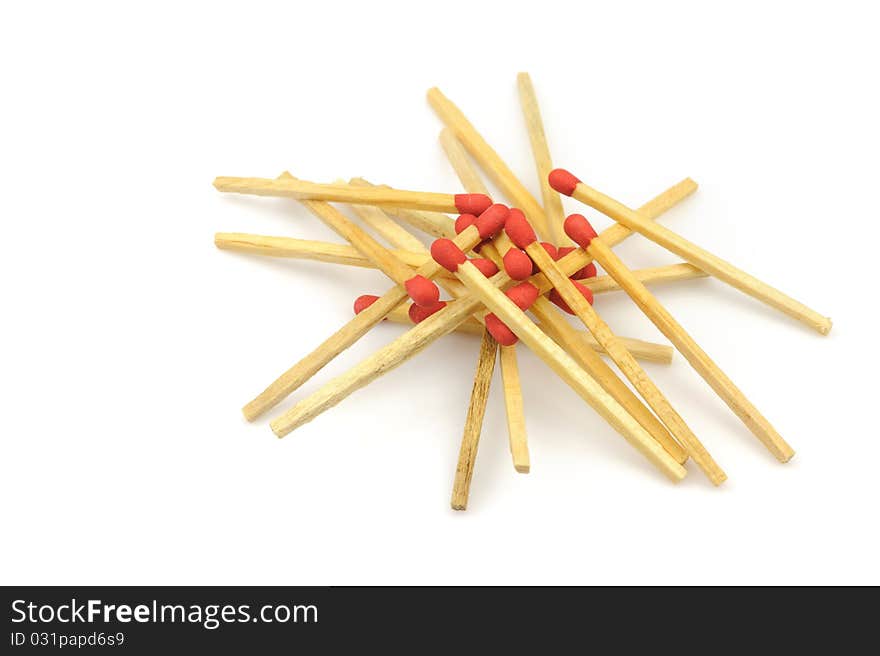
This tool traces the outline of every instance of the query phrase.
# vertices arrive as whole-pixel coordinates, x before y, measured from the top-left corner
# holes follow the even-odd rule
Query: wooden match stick
[[[532,304],[531,309],[549,336],[558,344],[632,416],[681,464],[687,459],[687,455],[666,428],[600,357],[591,348],[586,348],[574,329],[556,310],[547,299],[538,296]],[[441,141],[453,167],[466,190],[472,193],[480,193],[486,190],[479,175],[473,168],[458,139],[447,128],[441,135]],[[486,245],[482,250],[501,269],[505,267],[502,256],[515,246],[502,231],[490,245]],[[526,438],[524,434],[515,438],[525,443]],[[504,347],[514,349],[515,344]],[[518,402],[513,399],[512,403],[515,407]],[[522,212],[517,209],[510,212]]]
[[[473,294],[502,321],[551,368],[626,439],[650,461],[673,481],[681,480],[687,472],[651,435],[558,345],[531,322],[520,308],[484,276],[451,240],[441,238],[432,245],[432,256],[447,269],[454,272]]]
[[[544,210],[549,228],[549,234],[556,245],[566,245],[570,242],[563,229],[565,215],[560,195],[549,184],[548,177],[553,167],[539,106],[529,73],[520,72],[517,77],[518,88],[521,105],[540,183]]]
[[[398,190],[380,187],[365,187],[342,184],[321,184],[293,179],[279,179],[232,177],[222,177],[215,178],[214,185],[218,191],[265,196],[286,197],[303,200],[396,207],[443,212],[470,213],[478,216],[492,203],[487,196],[476,196],[472,194],[449,194]]]
[[[470,295],[452,301],[442,310],[429,317],[351,369],[326,383],[319,389],[299,402],[269,424],[278,437],[283,437],[345,399],[352,393],[393,369],[425,349],[437,339],[450,332],[480,308],[480,300]],[[653,219],[693,193],[697,184],[688,179],[675,185],[641,207],[640,211]],[[567,275],[572,275],[593,259],[579,248],[561,259],[559,263]],[[612,244],[618,243],[630,235],[631,231],[619,223],[602,232],[602,236]],[[509,284],[512,280],[501,270],[492,279],[493,284],[500,286]],[[542,274],[537,274],[529,280],[537,286],[544,284],[544,293],[551,287]],[[376,301],[360,314],[365,313],[380,301]],[[332,345],[325,350],[332,351]],[[381,316],[388,315],[386,310]]]
[[[670,346],[637,339],[618,336],[630,352],[640,360],[664,364],[671,364],[674,349]],[[455,328],[456,332],[474,335],[482,335],[486,327],[475,317],[470,317]],[[409,317],[406,307],[399,306],[385,316],[390,322],[412,326],[414,321]],[[577,348],[587,347],[599,353],[605,352],[592,335],[583,331],[574,331],[580,343]],[[551,332],[544,326],[546,332]]]
[[[403,221],[409,225],[433,237],[442,237],[455,238],[454,222],[448,215],[441,213],[386,206],[382,209],[389,215]],[[350,179],[350,184],[354,186],[375,187],[386,189],[390,189],[389,185],[376,185],[360,177]]]
[[[246,233],[230,233],[220,232],[215,234],[214,242],[218,249],[265,256],[299,259],[375,269],[376,265],[352,246],[328,242],[276,236],[269,236]],[[649,285],[707,277],[706,273],[688,263],[680,263],[632,271],[640,281]],[[623,291],[611,276],[603,275],[578,281],[596,294]],[[391,248],[391,253],[398,259],[414,269],[421,266],[431,257],[427,253]],[[448,271],[441,270],[437,278],[455,279]]]
[[[457,107],[436,87],[428,90],[427,99],[441,120],[454,134],[493,182],[518,206],[523,209],[535,224],[536,228],[541,235],[550,235],[546,217],[543,209],[537,201],[521,183],[498,154],[485,140]]]
[[[518,369],[516,346],[504,347],[504,361],[507,365],[501,367],[502,387],[508,420],[508,440],[515,470],[520,473],[528,473],[530,469],[530,461],[524,411],[524,403]],[[471,164],[460,142],[447,127],[440,134],[440,143],[454,171],[467,192],[488,195],[488,191],[481,178]],[[500,270],[502,266],[501,256],[494,243],[483,245],[482,252],[493,261]]]
[[[693,367],[778,460],[785,463],[794,456],[794,451],[755,407],[673,317],[635,276],[600,237],[594,237],[595,233],[585,218],[579,215],[571,215],[565,223],[567,234],[589,252],[611,276],[615,278],[643,312],[677,348]]]
[[[519,210],[513,209],[506,223],[505,231],[515,244],[526,252],[553,285],[569,308],[585,325],[640,394],[714,485],[719,485],[727,479],[726,475],[652,380],[591,305],[592,296],[587,300],[563,272],[538,241],[534,232],[524,216]]]
[[[635,211],[583,183],[570,173],[562,169],[556,169],[549,178],[550,183],[561,193],[565,193],[590,206],[683,258],[707,273],[778,310],[802,322],[822,334],[827,336],[832,326],[831,320],[792,298],[684,238],[666,227],[647,220]]]
[[[243,408],[243,415],[251,421],[278,403],[295,390],[340,353],[353,344],[406,298],[408,294],[405,284],[400,284],[404,276],[432,278],[440,268],[432,261],[426,262],[415,271],[415,276],[403,263],[396,260],[392,254],[328,204],[317,201],[305,201],[305,205],[314,211],[321,211],[340,234],[351,240],[353,245],[369,257],[395,270],[402,267],[406,272],[388,276],[398,283],[375,302],[360,313],[303,359],[285,372]],[[481,235],[482,226],[472,225],[455,238],[463,248],[471,249],[487,235]],[[484,214],[488,226],[490,217]]]
[[[488,332],[484,332],[481,342],[477,366],[454,479],[451,504],[453,510],[466,510],[470,486],[475,464],[484,416],[488,400],[489,390],[495,364],[498,345]]]

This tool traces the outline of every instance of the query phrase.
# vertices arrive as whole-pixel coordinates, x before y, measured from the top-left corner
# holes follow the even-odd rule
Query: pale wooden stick
[[[444,213],[392,207],[385,206],[382,210],[388,215],[401,220],[413,227],[434,237],[454,238],[456,234],[454,226],[454,220]],[[361,177],[354,177],[349,182],[352,186],[377,187],[383,189],[392,189],[387,185],[376,185]]]
[[[451,505],[454,510],[466,510],[470,485],[474,469],[485,411],[487,405],[490,386],[495,364],[498,344],[486,330],[481,341],[478,361],[456,469],[453,486]]]
[[[674,350],[671,346],[658,344],[638,339],[618,336],[629,351],[640,360],[664,364],[671,363]],[[474,335],[482,335],[485,326],[475,317],[470,317],[456,327],[454,331]],[[578,349],[585,346],[600,353],[604,353],[604,349],[596,341],[594,337],[587,332],[581,331],[574,331],[580,343]],[[402,306],[398,306],[385,317],[391,322],[411,326],[413,325],[406,308]],[[542,324],[546,332],[552,336],[549,329]]]
[[[582,182],[578,182],[570,195],[594,208],[683,258],[707,273],[778,310],[800,321],[824,335],[828,334],[832,326],[831,320],[778,290],[691,242],[666,227],[647,220],[638,213],[606,195],[588,186]]]
[[[620,405],[558,345],[548,337],[502,292],[493,285],[468,259],[458,266],[456,275],[475,296],[500,319],[533,351],[639,451],[673,481],[681,480],[687,471]]]
[[[539,233],[543,235],[549,234],[546,216],[542,207],[516,177],[506,164],[477,131],[460,110],[435,87],[428,91],[427,96],[429,102],[443,123],[452,131],[483,170],[504,193],[533,220]]]
[[[639,307],[676,347],[694,368],[776,458],[785,463],[794,456],[794,451],[755,407],[662,305],[630,271],[601,238],[595,238],[590,242],[587,250],[601,265],[606,271],[616,279]]]
[[[328,242],[275,236],[268,236],[245,233],[228,233],[220,232],[215,234],[214,242],[219,249],[266,256],[300,259],[375,269],[376,265],[352,246]],[[632,271],[643,284],[654,284],[687,280],[706,277],[705,273],[687,262]],[[623,291],[611,276],[603,275],[579,281],[596,294]],[[414,268],[423,265],[430,257],[424,253],[392,248],[391,252],[397,259]],[[443,269],[437,277],[451,279],[455,277]]]
[[[450,332],[467,319],[480,307],[480,300],[468,295],[450,303],[442,310],[436,313],[372,355],[350,370],[328,382],[308,397],[302,400],[270,424],[274,432],[281,437],[310,421],[328,409],[336,405],[352,393],[393,369],[423,350],[437,339]],[[696,188],[696,183],[688,179],[677,184],[653,199],[639,210],[653,219],[691,194]],[[560,264],[567,275],[571,275],[593,260],[581,249],[577,249],[560,260]],[[618,223],[600,234],[611,243],[619,243],[632,232]],[[504,286],[511,282],[506,273],[500,272],[492,278],[493,285]],[[550,287],[542,273],[530,277],[533,284],[540,285],[543,279],[545,293]],[[377,301],[360,314],[366,313]],[[462,250],[467,250],[462,244],[458,244]]]
[[[549,185],[548,176],[553,167],[539,106],[530,76],[527,72],[520,72],[517,77],[518,87],[521,105],[541,187],[543,206],[546,216],[550,234],[556,244],[565,245],[571,243],[564,231],[563,225],[565,216],[560,195]]]
[[[461,143],[452,131],[448,128],[444,128],[440,134],[439,141],[446,156],[463,186],[469,193],[480,193],[488,195],[488,190],[480,177],[468,161],[468,157]]]
[[[530,469],[530,462],[518,364],[515,347],[509,346],[501,346],[499,350],[502,375],[502,383],[505,390],[505,404],[509,441],[509,446],[515,470],[520,473],[528,473]]]
[[[686,450],[714,485],[719,485],[725,481],[727,476],[657,386],[591,305],[575,287],[573,283],[562,271],[539,242],[533,241],[526,246],[527,253],[559,292],[565,302],[604,348],[611,358],[677,440]]]
[[[360,313],[303,359],[285,372],[256,397],[243,407],[243,415],[251,421],[277,404],[301,385],[340,353],[354,343],[408,296],[402,284],[414,273],[388,251],[331,206],[320,201],[305,201],[304,205],[324,219],[335,229],[366,255],[391,272],[387,274],[398,283],[375,302]],[[476,226],[470,226],[455,238],[462,248],[473,248],[481,239]],[[415,273],[431,279],[441,268],[432,261],[426,261]]]
[[[286,197],[303,200],[386,206],[442,212],[460,212],[459,204],[465,201],[458,195],[428,192],[408,191],[378,187],[359,187],[343,184],[322,184],[292,179],[275,179],[220,176],[215,179],[214,186],[218,191],[265,196]]]

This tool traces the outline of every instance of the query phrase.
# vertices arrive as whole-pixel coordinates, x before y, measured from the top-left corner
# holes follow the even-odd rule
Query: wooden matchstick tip
[[[521,250],[512,247],[502,258],[505,271],[510,278],[514,280],[521,281],[527,279],[532,273],[533,267],[533,263],[526,253]]]
[[[506,294],[520,309],[524,311],[531,307],[538,298],[540,291],[536,286],[528,282],[523,282],[508,289]]]
[[[359,314],[378,300],[379,296],[366,294],[367,295],[362,295],[355,299],[353,307],[355,314]]]
[[[514,466],[516,472],[526,474],[530,472],[530,465],[526,464],[522,465],[518,464]]]
[[[457,194],[454,198],[455,206],[460,213],[465,214],[472,214],[478,216],[488,209],[492,204],[491,199],[484,194]]]
[[[506,205],[500,204],[494,204],[481,213],[475,224],[481,237],[485,239],[491,238],[496,234],[505,226],[511,210]]]
[[[469,227],[477,222],[477,217],[472,214],[465,214],[458,215],[458,217],[455,221],[454,226],[456,234],[459,234]]]
[[[473,258],[469,261],[486,277],[489,278],[493,276],[498,272],[498,268],[492,261],[485,258]]]
[[[549,299],[561,309],[570,314],[575,314],[575,313],[566,302],[558,291],[554,287],[549,294]],[[572,280],[572,282],[575,287],[585,299],[588,303],[593,304],[594,298],[591,290],[583,285],[576,281]]]
[[[432,307],[438,303],[440,295],[439,289],[434,282],[421,275],[416,275],[405,282],[404,286],[411,299],[418,305],[424,307]]]
[[[537,240],[537,236],[521,210],[513,207],[510,211],[505,224],[505,231],[508,236],[518,248],[524,249]]]
[[[518,340],[517,336],[512,332],[508,326],[492,313],[486,315],[484,319],[486,328],[495,340],[502,346],[513,346]]]
[[[415,324],[420,323],[432,315],[444,308],[448,304],[444,301],[439,301],[436,305],[428,308],[419,306],[414,303],[409,306],[408,315],[411,321]]]
[[[430,251],[433,259],[439,264],[449,271],[453,273],[457,271],[459,266],[468,260],[459,247],[451,240],[445,238],[441,238],[434,241],[431,246]]]
[[[576,187],[581,181],[571,173],[564,169],[558,168],[551,171],[548,176],[548,180],[551,187],[558,192],[568,196],[572,195]]]
[[[595,230],[584,216],[579,214],[572,214],[564,221],[564,229],[566,234],[576,243],[583,248],[587,248],[592,240],[598,235]]]

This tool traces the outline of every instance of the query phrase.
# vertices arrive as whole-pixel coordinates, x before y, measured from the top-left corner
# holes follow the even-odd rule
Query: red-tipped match
[[[510,278],[520,281],[526,279],[532,274],[533,264],[531,260],[526,253],[518,249],[512,248],[504,255],[503,260],[504,269]]]
[[[491,199],[487,196],[483,194],[457,194],[454,198],[455,205],[458,211],[463,214],[471,214],[478,216],[484,212],[488,208],[492,205]]]
[[[508,236],[518,248],[524,249],[529,245],[537,240],[535,233],[522,211],[517,208],[512,208],[507,218],[505,225],[505,231]]]
[[[413,323],[418,324],[445,307],[448,304],[444,301],[439,301],[437,304],[431,307],[420,307],[414,303],[410,305],[408,312],[409,317]]]
[[[358,314],[367,308],[379,299],[379,296],[374,295],[365,294],[367,295],[362,295],[355,299],[353,307],[355,314]]]
[[[483,258],[474,258],[469,261],[486,277],[490,278],[498,272],[498,267],[490,260]]]
[[[471,214],[460,214],[456,220],[454,225],[456,234],[460,234],[462,232],[468,227],[476,223],[477,221],[477,217]]]
[[[513,346],[518,340],[517,336],[510,330],[508,326],[499,319],[495,315],[490,313],[484,317],[486,328],[495,340],[503,346]]]
[[[424,307],[431,307],[438,303],[440,294],[437,285],[432,281],[421,275],[416,275],[405,282],[405,288],[408,294],[415,304]]]
[[[491,238],[503,228],[511,210],[506,205],[500,204],[494,204],[479,216],[476,222],[476,226],[480,235],[484,239]]]
[[[510,288],[505,294],[522,310],[525,311],[535,302],[539,294],[539,289],[535,286],[528,282],[524,282]]]
[[[434,260],[450,272],[456,272],[459,266],[465,262],[467,258],[458,246],[451,240],[445,238],[441,238],[436,240],[432,243],[430,251]]]
[[[550,185],[554,190],[567,196],[571,196],[580,180],[570,172],[564,169],[558,168],[550,172],[548,179]]]
[[[551,259],[556,260],[558,259],[558,250],[556,246],[548,242],[541,242],[541,245],[545,250],[551,258]]]
[[[564,229],[567,235],[580,246],[584,248],[588,247],[591,240],[597,236],[596,232],[588,221],[583,215],[577,214],[572,214],[564,221]]]
[[[592,262],[569,276],[573,280],[579,280],[594,277],[597,275],[597,270],[595,264]],[[575,247],[567,246],[558,248],[557,260],[561,260],[576,249]]]

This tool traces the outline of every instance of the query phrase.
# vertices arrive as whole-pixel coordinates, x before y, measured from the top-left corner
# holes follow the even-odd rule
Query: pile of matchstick
[[[309,394],[270,422],[276,436],[285,436],[454,330],[481,335],[476,372],[453,484],[452,508],[465,510],[495,361],[499,358],[512,462],[517,473],[529,472],[530,462],[517,360],[518,343],[530,349],[637,450],[673,482],[683,479],[689,458],[715,486],[727,480],[724,472],[638,361],[669,363],[673,348],[616,335],[594,307],[594,294],[624,291],[779,462],[791,460],[794,450],[647,287],[704,276],[714,277],[827,335],[831,320],[654,221],[697,189],[689,177],[635,210],[589,186],[564,169],[553,169],[536,96],[529,75],[518,75],[518,89],[542,193],[542,203],[533,196],[457,107],[435,87],[428,92],[428,101],[444,124],[439,140],[465,192],[457,194],[405,191],[360,179],[324,184],[302,181],[285,172],[277,178],[218,177],[213,184],[218,191],[293,198],[343,238],[348,245],[241,233],[218,233],[214,240],[218,248],[267,256],[298,258],[382,270],[393,283],[383,295],[358,297],[353,318],[275,380],[242,408],[246,419],[253,420],[275,407],[384,318],[411,327],[383,348]],[[680,264],[633,271],[611,249],[635,232],[685,260]],[[564,215],[560,194],[568,195],[615,221],[598,235],[583,215]],[[497,186],[510,206],[493,202],[474,163]],[[341,211],[339,205],[348,206],[366,228]],[[420,232],[434,239],[429,249],[414,233]],[[587,330],[576,329],[565,315],[574,315]],[[632,385],[638,396],[618,377],[620,372]],[[616,372],[599,354],[603,354],[618,368]],[[606,274],[597,275],[596,262]],[[449,296],[443,301],[439,287]]]

